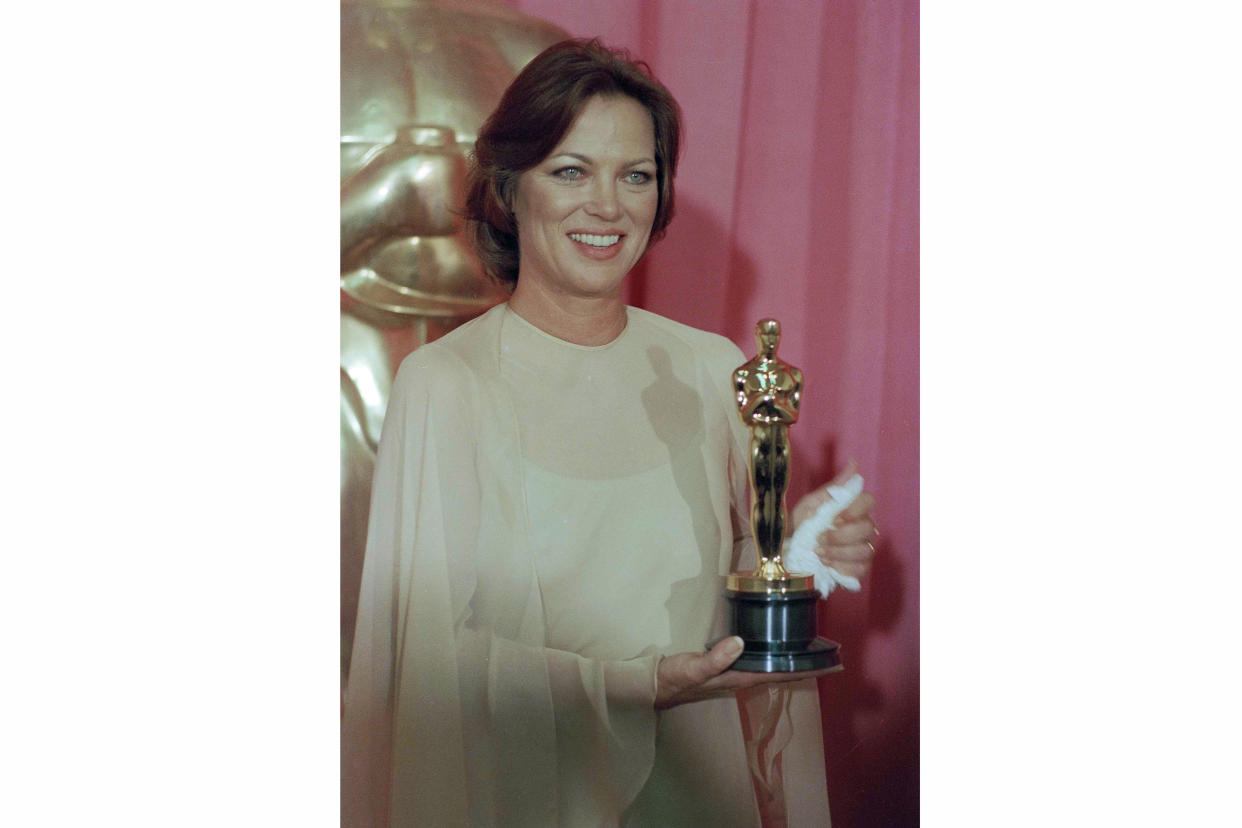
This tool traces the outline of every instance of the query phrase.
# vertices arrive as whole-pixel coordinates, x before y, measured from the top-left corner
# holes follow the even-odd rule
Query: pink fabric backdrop
[[[854,458],[879,502],[875,515],[882,531],[872,575],[860,595],[838,592],[821,605],[823,633],[843,643],[846,672],[821,680],[830,800],[836,828],[918,823],[919,623],[919,166],[919,9],[917,1],[817,0],[508,0],[515,7],[558,24],[577,36],[600,36],[646,60],[683,106],[686,130],[675,217],[669,233],[633,276],[631,302],[697,327],[723,333],[752,354],[754,321],[773,315],[785,328],[780,355],[804,370],[807,384],[800,423],[795,429],[791,501]]]

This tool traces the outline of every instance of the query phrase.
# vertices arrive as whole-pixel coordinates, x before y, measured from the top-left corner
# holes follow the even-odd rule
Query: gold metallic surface
[[[802,387],[802,372],[775,356],[781,334],[779,323],[772,318],[757,322],[755,334],[758,354],[734,371],[733,382],[740,419],[751,431],[748,468],[751,487],[751,529],[756,543],[760,566],[752,573],[735,573],[729,576],[730,589],[749,592],[785,592],[793,590],[792,581],[813,586],[813,576],[789,573],[780,561],[786,519],[785,494],[788,487],[790,451],[788,428],[797,421]]]
[[[768,594],[794,592],[815,589],[813,575],[787,573],[781,578],[771,578],[763,576],[756,571],[731,573],[726,578],[726,588],[734,591],[752,593],[764,593]]]
[[[405,355],[508,297],[506,291],[487,277],[464,236],[457,212],[463,203],[466,162],[478,130],[520,68],[544,48],[569,36],[565,31],[494,0],[343,0],[341,7],[341,491],[341,571],[342,679],[348,668],[361,574],[375,453],[395,371]]]

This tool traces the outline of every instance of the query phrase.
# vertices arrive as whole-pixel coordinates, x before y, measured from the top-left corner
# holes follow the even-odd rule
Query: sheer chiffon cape
[[[342,809],[344,826],[467,825],[758,825],[760,817],[751,778],[739,704],[729,697],[655,712],[656,665],[663,654],[695,650],[726,630],[721,575],[754,562],[746,525],[745,433],[733,409],[729,376],[745,358],[731,342],[631,307],[625,330],[613,344],[591,349],[554,339],[501,305],[407,357],[397,374],[379,448],[342,736]],[[783,755],[783,803],[791,824],[828,825],[819,711],[815,684],[789,684],[777,740],[794,735]],[[742,716],[759,707],[742,699]]]

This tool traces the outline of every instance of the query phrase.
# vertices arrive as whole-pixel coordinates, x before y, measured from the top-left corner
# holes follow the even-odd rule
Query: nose
[[[587,213],[591,215],[606,221],[614,221],[620,217],[621,210],[618,198],[618,191],[617,182],[601,175],[597,179],[591,195],[591,199],[585,207]]]

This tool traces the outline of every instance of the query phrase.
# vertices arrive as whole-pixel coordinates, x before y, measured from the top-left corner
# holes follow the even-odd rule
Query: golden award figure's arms
[[[803,380],[801,371],[779,359],[776,354],[780,338],[780,325],[775,319],[763,319],[756,325],[755,336],[758,352],[756,356],[735,370],[733,377],[739,412],[742,420],[748,427],[758,423],[791,425],[797,421]]]
[[[790,371],[793,383],[793,389],[789,396],[790,403],[789,406],[794,418],[790,422],[796,422],[800,406],[803,383],[803,376],[800,370],[792,366],[787,366]]]
[[[750,361],[735,370],[733,374],[733,380],[736,404],[741,414],[743,422],[749,425],[751,421],[748,410],[749,395],[747,391],[747,385],[750,375]]]
[[[742,421],[749,427],[760,423],[789,425],[797,422],[801,388],[801,371],[778,360],[755,358],[734,371],[734,384],[737,404]]]

